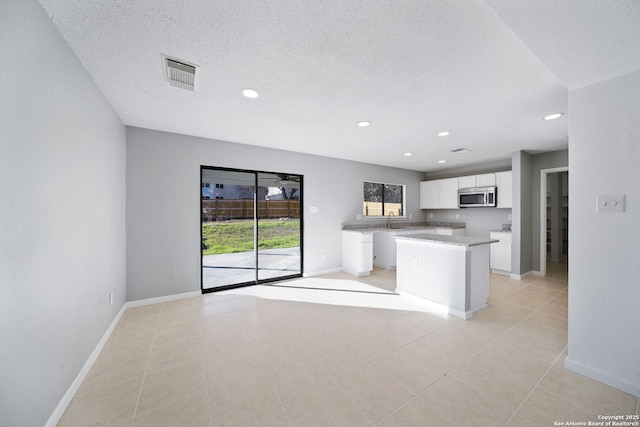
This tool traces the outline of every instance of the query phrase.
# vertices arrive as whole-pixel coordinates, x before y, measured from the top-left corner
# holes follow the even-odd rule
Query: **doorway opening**
[[[303,195],[303,175],[201,166],[201,288],[204,293],[298,277],[302,277],[303,247],[302,199]]]
[[[568,167],[562,167],[541,170],[540,193],[541,198],[540,207],[540,275],[547,276],[548,262],[555,272],[567,269],[569,247],[568,242],[568,212],[569,208],[568,185]]]

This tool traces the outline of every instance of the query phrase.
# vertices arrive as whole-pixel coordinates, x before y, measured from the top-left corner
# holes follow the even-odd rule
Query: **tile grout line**
[[[566,344],[562,351],[551,363],[549,367],[545,372],[540,378],[534,386],[524,398],[520,404],[513,413],[511,417],[507,421],[504,425],[504,427],[508,426],[511,420],[517,415],[522,417],[535,424],[534,422],[518,414],[518,412],[525,403],[533,393],[540,385],[543,380],[553,368],[557,362],[562,356],[568,347]]]
[[[147,360],[145,365],[145,369],[143,375],[133,415],[131,421],[131,427],[134,427],[135,418],[138,412],[138,408],[141,398],[142,393],[147,375],[150,360],[151,352],[155,343],[158,328],[160,321],[164,308],[165,303],[163,302],[159,313],[157,321],[154,329],[152,341],[149,349],[149,353],[147,356]]]
[[[207,405],[208,409],[210,422],[212,427],[214,426],[213,412],[211,406],[211,397],[209,393],[208,371],[207,366],[204,347],[204,340],[202,324],[203,320],[199,313],[196,313],[198,320],[198,326],[200,330],[200,343],[203,361],[205,386],[206,388]],[[204,303],[204,301],[202,294],[200,297]]]

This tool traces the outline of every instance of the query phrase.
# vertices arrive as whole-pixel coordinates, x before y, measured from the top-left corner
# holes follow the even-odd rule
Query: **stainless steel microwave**
[[[488,187],[466,188],[458,190],[458,207],[495,207],[497,204],[497,188],[493,185]]]

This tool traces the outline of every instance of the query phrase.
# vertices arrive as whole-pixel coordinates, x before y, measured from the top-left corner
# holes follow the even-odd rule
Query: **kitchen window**
[[[404,216],[405,208],[404,204],[405,196],[405,185],[370,182],[364,182],[363,216],[368,217],[383,217],[392,214],[398,217]]]

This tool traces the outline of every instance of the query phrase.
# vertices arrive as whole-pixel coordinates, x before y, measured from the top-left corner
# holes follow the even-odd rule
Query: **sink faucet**
[[[391,228],[391,226],[393,219],[395,216],[395,215],[391,210],[388,214],[387,228]]]

